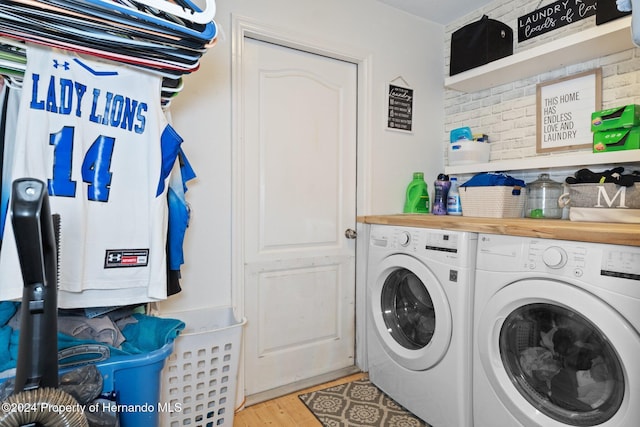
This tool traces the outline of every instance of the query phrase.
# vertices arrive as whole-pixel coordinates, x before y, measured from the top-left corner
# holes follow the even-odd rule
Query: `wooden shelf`
[[[359,217],[358,221],[369,224],[380,224],[475,232],[491,234],[499,234],[539,238],[614,244],[640,246],[640,224],[592,222],[580,222],[557,219],[503,218],[487,218],[460,216],[442,216],[427,214],[398,214],[396,215],[376,215]]]
[[[561,154],[543,155],[528,158],[500,160],[484,163],[450,166],[445,166],[445,173],[451,175],[471,173],[507,171],[521,170],[542,169],[585,166],[603,164],[611,164],[640,162],[640,150],[627,150],[621,151],[601,153],[583,152],[573,152]]]
[[[631,31],[631,15],[625,17],[528,49],[453,76],[445,78],[445,87],[464,92],[473,92],[520,80],[546,72],[623,51],[634,47]]]

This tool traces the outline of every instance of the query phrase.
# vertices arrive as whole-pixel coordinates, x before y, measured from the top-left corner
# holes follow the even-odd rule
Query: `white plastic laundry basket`
[[[170,314],[172,317],[185,321],[186,327],[175,341],[173,354],[167,359],[162,373],[161,398],[161,407],[166,409],[160,415],[161,427],[176,427],[189,426],[196,427],[227,426],[231,427],[233,423],[236,395],[238,367],[243,326],[247,319],[236,320],[230,307],[198,310]]]

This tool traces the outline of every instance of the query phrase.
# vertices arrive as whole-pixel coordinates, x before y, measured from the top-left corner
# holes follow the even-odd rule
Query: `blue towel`
[[[173,341],[185,327],[185,323],[181,320],[155,317],[141,314],[134,314],[132,315],[138,321],[127,325],[121,330],[126,339],[121,347],[123,351],[133,354],[148,352],[159,349],[165,344]]]
[[[500,173],[481,173],[476,175],[469,180],[460,186],[463,187],[493,186],[515,186],[524,187],[527,185],[523,180],[517,179],[506,174]]]
[[[137,313],[132,315],[135,321],[122,328],[122,332],[126,340],[120,348],[111,347],[96,341],[78,339],[62,333],[58,333],[58,349],[62,350],[71,347],[88,344],[101,345],[109,348],[110,356],[127,356],[145,353],[160,349],[165,345],[175,340],[179,334],[185,327],[185,323],[181,320],[156,317]],[[19,341],[19,332],[6,325],[0,329],[0,372],[17,367]]]
[[[0,372],[10,368],[15,367],[15,360],[12,359],[10,349],[11,336],[13,329],[8,326],[4,326],[0,328]]]
[[[20,304],[21,303],[9,301],[2,301],[0,304],[0,372],[9,369],[16,367],[17,350],[17,346],[14,353],[12,350],[12,336],[14,331],[10,326],[6,325],[15,314]]]
[[[0,326],[6,325],[9,321],[15,314],[20,304],[19,302],[7,301],[2,301],[0,304]]]

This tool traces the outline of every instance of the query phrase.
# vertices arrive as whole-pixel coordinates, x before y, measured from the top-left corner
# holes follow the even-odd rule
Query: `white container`
[[[186,327],[174,342],[174,350],[167,360],[162,373],[161,398],[161,406],[168,409],[159,414],[162,427],[202,426],[233,426],[235,407],[238,369],[243,326],[247,319],[236,320],[230,307],[224,307],[171,313],[171,317],[185,321]]]
[[[462,215],[462,208],[460,199],[459,188],[458,184],[457,177],[450,177],[451,185],[447,199],[447,215]]]
[[[490,144],[487,142],[481,142],[473,140],[465,140],[463,139],[449,144],[448,151],[448,163],[450,166],[480,163],[485,163],[489,161],[490,157]]]

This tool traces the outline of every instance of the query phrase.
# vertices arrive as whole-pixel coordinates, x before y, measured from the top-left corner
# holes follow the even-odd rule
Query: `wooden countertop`
[[[358,217],[358,222],[370,224],[380,224],[466,231],[493,234],[497,234],[589,242],[640,246],[640,224],[591,222],[582,222],[554,219],[504,218],[488,218],[424,214],[398,214],[394,215],[374,215]]]

